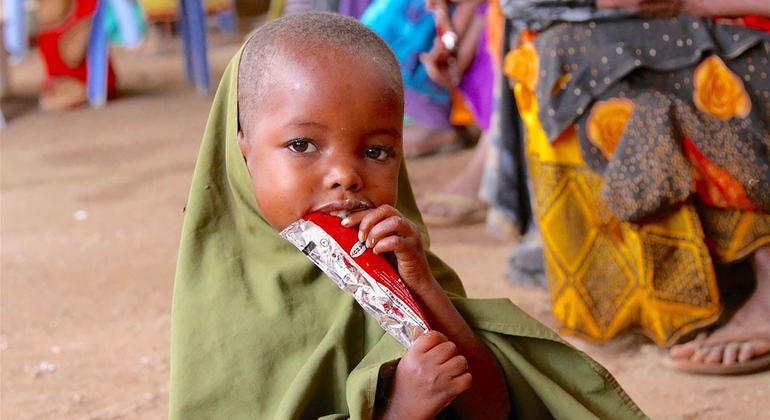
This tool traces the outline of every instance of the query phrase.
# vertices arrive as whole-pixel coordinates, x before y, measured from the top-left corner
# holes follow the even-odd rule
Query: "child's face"
[[[385,71],[366,58],[328,49],[299,58],[291,55],[279,59],[269,75],[271,81],[262,103],[257,104],[250,121],[241,122],[243,131],[239,134],[239,143],[250,171],[258,205],[265,219],[278,230],[314,211],[337,214],[388,204],[395,205],[402,147],[403,101],[402,93],[395,90]]]

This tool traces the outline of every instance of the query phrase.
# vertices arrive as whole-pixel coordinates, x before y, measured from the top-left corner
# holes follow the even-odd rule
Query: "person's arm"
[[[508,419],[510,404],[507,388],[502,371],[490,350],[479,340],[454,306],[431,272],[422,244],[419,232],[413,223],[401,215],[395,208],[385,205],[372,210],[357,212],[342,221],[345,226],[359,226],[359,238],[377,254],[391,253],[395,254],[398,272],[425,313],[432,328],[443,333],[456,347],[456,351],[467,359],[468,368],[474,384],[451,403],[452,408],[461,418]]]
[[[446,294],[432,275],[424,287],[415,291],[415,298],[428,314],[430,324],[435,329],[444,333],[450,340],[456,344],[459,352],[467,358],[470,372],[473,378],[473,385],[471,389],[462,394],[452,403],[452,407],[462,418],[507,419],[510,408],[507,387],[500,368],[490,350],[479,340],[451,302]]]
[[[770,3],[766,0],[744,0],[740,1],[726,0],[597,0],[597,8],[622,8],[634,11],[642,15],[654,17],[669,17],[678,15],[683,13],[701,17],[716,16],[738,16],[751,15],[770,16]]]
[[[728,17],[737,16],[753,15],[770,17],[770,1],[766,0],[743,0],[739,1],[729,0],[683,0],[683,9],[685,13],[691,14],[697,16],[724,16]]]
[[[420,60],[424,64],[429,77],[435,82],[449,89],[455,88],[474,58],[484,22],[476,13],[480,2],[467,2],[459,4],[451,18],[451,25],[457,37],[457,45],[455,51],[449,51],[438,36],[434,39],[434,44],[430,51],[420,54]],[[440,10],[439,14],[448,15],[448,5],[446,1],[437,1],[428,2],[427,9],[435,11]],[[450,62],[454,57],[454,63]]]

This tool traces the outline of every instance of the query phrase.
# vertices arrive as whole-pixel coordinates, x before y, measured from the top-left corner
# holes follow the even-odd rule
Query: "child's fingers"
[[[468,371],[469,367],[467,360],[464,356],[460,355],[456,355],[445,362],[441,366],[444,371],[449,377],[454,378],[460,376]]]
[[[366,246],[372,248],[379,241],[385,237],[395,235],[406,238],[409,237],[413,237],[417,235],[417,230],[408,219],[400,215],[394,215],[396,216],[391,216],[381,221],[371,228],[367,235]]]
[[[448,341],[447,337],[443,334],[438,331],[431,330],[417,338],[417,339],[409,350],[409,352],[414,351],[420,353],[425,353],[436,346],[444,342]]]
[[[374,226],[383,220],[392,216],[401,215],[394,207],[387,205],[383,205],[368,212],[361,219],[359,225],[359,240],[364,241],[367,239],[370,231]]]
[[[438,365],[440,365],[450,360],[454,357],[458,355],[458,350],[456,344],[451,341],[446,341],[439,344],[434,347],[425,355]],[[456,374],[451,376],[458,376]]]
[[[414,254],[416,242],[407,238],[404,238],[400,236],[388,236],[376,243],[372,249],[375,254],[382,254],[390,252],[396,254],[396,257],[400,263],[403,257],[409,254],[408,259]]]
[[[471,388],[472,384],[472,375],[468,372],[466,372],[454,378],[453,377],[449,384],[449,392],[456,396],[461,394]]]
[[[341,221],[342,226],[349,227],[353,227],[358,225],[365,216],[377,209],[368,209],[366,210],[358,211],[353,213],[346,217]]]

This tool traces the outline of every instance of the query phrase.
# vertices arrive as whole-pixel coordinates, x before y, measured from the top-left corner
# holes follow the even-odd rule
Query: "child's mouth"
[[[375,207],[372,203],[364,199],[346,199],[342,200],[336,200],[325,204],[314,209],[313,212],[319,212],[324,213],[341,218],[345,218],[355,212],[369,209]]]

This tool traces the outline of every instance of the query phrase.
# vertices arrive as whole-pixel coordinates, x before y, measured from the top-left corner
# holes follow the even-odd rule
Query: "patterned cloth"
[[[746,28],[723,28],[708,21],[685,18],[660,21],[633,19],[626,21],[628,37],[618,30],[613,32],[616,55],[645,56],[642,63],[633,62],[633,69],[602,68],[603,59],[577,64],[581,44],[591,50],[591,37],[603,32],[601,26],[615,23],[558,24],[538,35],[525,32],[506,57],[505,72],[512,77],[517,104],[527,132],[526,152],[531,174],[536,218],[543,233],[547,275],[552,294],[554,315],[564,324],[564,331],[603,341],[623,331],[638,328],[660,345],[671,345],[684,334],[713,322],[722,311],[713,263],[738,261],[770,242],[769,167],[770,86],[768,82],[770,46],[766,33]],[[642,49],[637,53],[636,34],[649,26],[651,35],[673,44],[672,51]],[[692,28],[691,32],[674,33],[657,26],[668,28]],[[710,48],[691,50],[686,46],[709,44]],[[569,122],[564,129],[557,129],[556,121]],[[698,37],[707,33],[711,44]],[[725,33],[732,42],[720,43]],[[571,44],[580,33],[582,43]],[[577,101],[587,92],[589,100]],[[665,58],[663,65],[654,58]]]
[[[690,169],[691,160],[682,144],[688,142],[702,153],[703,157],[729,172],[746,189],[742,193],[758,208],[770,211],[770,158],[767,151],[770,146],[770,36],[765,32],[732,25],[717,25],[706,19],[683,17],[679,19],[630,19],[614,22],[555,25],[531,43],[540,61],[536,79],[531,79],[541,106],[539,117],[551,142],[572,124],[577,123],[584,158],[592,170],[604,178],[602,197],[614,214],[623,220],[637,221],[676,206],[691,195],[694,175]],[[740,204],[737,208],[752,209],[749,204]]]

